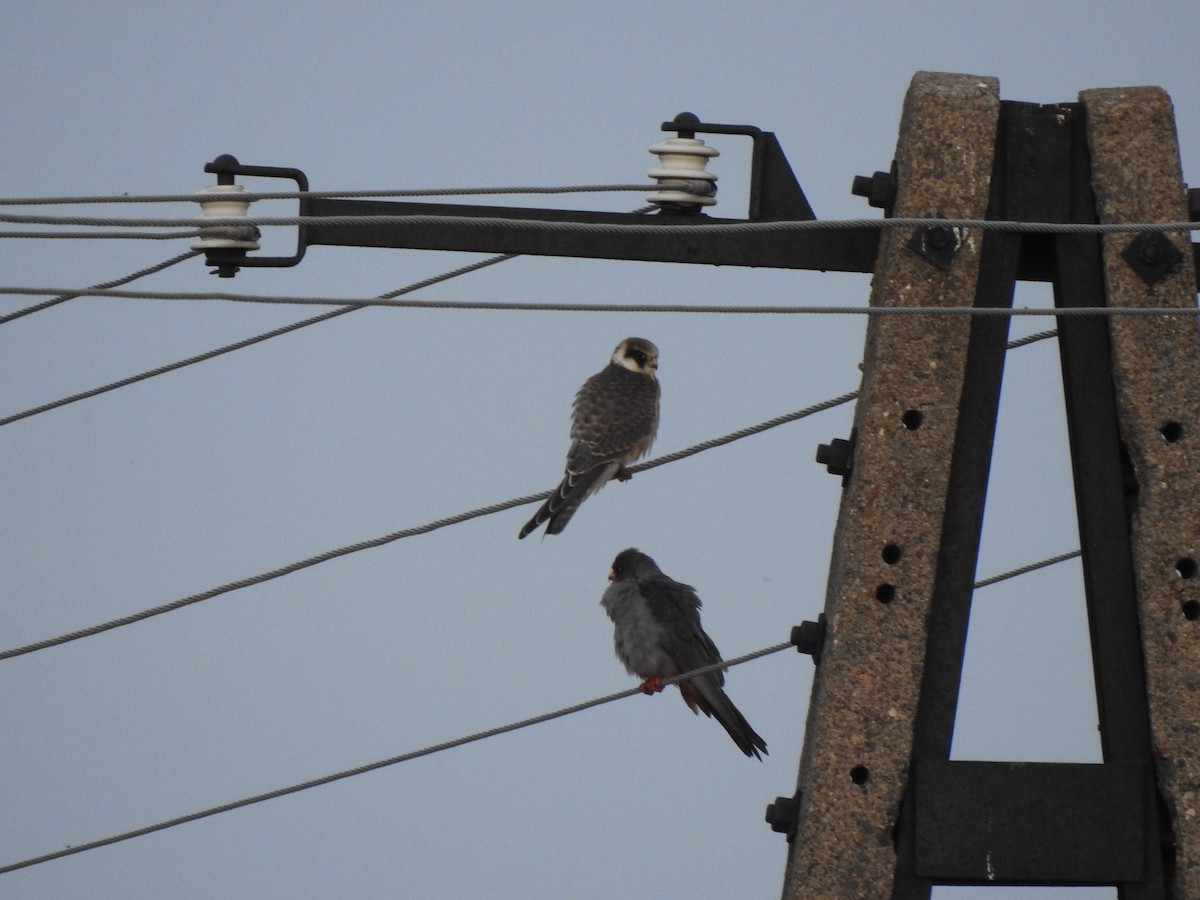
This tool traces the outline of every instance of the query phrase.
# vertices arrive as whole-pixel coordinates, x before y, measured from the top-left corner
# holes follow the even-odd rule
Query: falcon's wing
[[[663,640],[670,642],[663,648],[683,672],[721,661],[718,648],[701,627],[699,611],[702,604],[694,589],[689,585],[677,582],[664,575],[659,579],[644,581],[639,586],[653,617],[664,626],[667,637]],[[724,684],[724,674],[719,670],[700,677],[714,678],[719,686]]]
[[[611,365],[587,380],[576,396],[573,407],[571,434],[572,442],[567,459],[567,472],[576,474],[614,462],[626,463],[638,458],[648,451],[657,430],[659,389],[657,380],[650,376],[633,372],[618,366]]]

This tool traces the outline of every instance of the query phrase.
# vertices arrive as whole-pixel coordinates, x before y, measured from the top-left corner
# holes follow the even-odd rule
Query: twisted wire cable
[[[575,222],[497,217],[415,214],[381,214],[377,215],[203,217],[205,227],[238,226],[343,226],[358,227],[408,225],[415,227],[453,226],[486,229],[500,228],[523,231],[557,231],[592,234],[721,234],[920,228],[931,226],[956,230],[972,229],[995,232],[1043,234],[1109,234],[1159,232],[1188,232],[1200,230],[1200,222],[1059,223],[977,219],[947,219],[922,217],[765,221],[711,222],[701,220],[686,224],[675,222],[623,223]],[[196,227],[197,217],[176,218],[59,216],[0,214],[0,223],[100,227]]]
[[[429,189],[319,190],[300,191],[238,192],[229,199],[244,201],[291,199],[308,199],[469,196],[490,195],[595,193],[614,192],[645,192],[661,190],[661,184],[632,184],[541,186],[525,186],[490,188],[482,187]],[[0,206],[75,205],[177,202],[201,202],[214,199],[214,194],[199,191],[190,193],[135,195],[93,195],[53,197],[0,198]]]
[[[0,427],[58,408],[229,353],[353,312],[363,307],[346,305],[333,310],[189,357],[19,412],[0,418]],[[514,258],[515,254],[500,254],[420,281],[381,295],[381,299],[389,299]],[[40,305],[12,315],[13,317],[47,306],[53,303]],[[171,262],[195,255],[194,251]],[[0,318],[1,325],[8,318]],[[70,298],[65,296],[55,302]]]
[[[1081,550],[1077,549],[1015,569],[976,582],[973,587],[978,589],[1016,577],[1081,556]]]
[[[99,296],[124,299],[178,301],[218,301],[278,305],[332,305],[356,308],[375,307],[469,311],[513,311],[591,313],[631,313],[758,315],[855,315],[874,317],[902,316],[1031,317],[1143,316],[1183,317],[1200,315],[1198,307],[1025,307],[925,306],[725,305],[656,303],[585,303],[397,298],[404,290],[370,298],[246,294],[218,291],[178,292],[88,288],[29,287],[0,285],[0,295],[39,295],[71,292],[73,296]]]
[[[635,687],[587,700],[583,702],[380,760],[209,808],[90,842],[69,846],[59,850],[0,866],[0,875],[10,872],[150,834],[209,817],[271,800],[501,735],[578,713],[641,693],[640,688]],[[710,672],[727,669],[794,647],[793,642],[781,643],[664,679],[664,686]],[[1081,551],[1076,550],[975,582],[976,589],[1079,556]]]
[[[126,276],[94,286],[86,290],[105,290],[129,283],[139,278],[156,273],[197,255],[200,251],[188,251],[156,265],[145,268]],[[30,314],[46,309],[76,297],[84,295],[87,291],[59,291],[54,299],[42,302],[0,317],[0,325]]]
[[[641,693],[640,688],[634,687],[567,707],[406,753],[202,810],[98,840],[71,846],[39,856],[0,866],[0,875],[101,847],[117,843],[248,806],[274,799],[426,756],[577,713]],[[662,684],[667,685],[716,670],[723,670],[795,646],[790,642],[778,644],[728,660],[698,668],[683,674],[664,679]]]
[[[0,661],[38,651],[134,623],[246,587],[265,582],[337,558],[368,549],[523,505],[545,500],[553,491],[542,491],[486,506],[339,548],[271,570],[113,620],[0,652]],[[838,406],[857,398],[859,391],[852,391],[754,425],[630,467],[629,471],[634,474],[705,451]],[[1043,332],[1008,344],[1009,348],[1052,337],[1055,332]]]
[[[341,557],[502,511],[518,506],[545,500],[553,491],[542,491],[476,509],[338,548],[261,573],[109,621],[0,652],[0,661],[42,650],[134,623],[244,588],[259,584]],[[857,396],[857,391],[843,395],[697,445],[629,468],[630,473],[640,472],[702,452],[789,422],[798,420],[849,401]]]

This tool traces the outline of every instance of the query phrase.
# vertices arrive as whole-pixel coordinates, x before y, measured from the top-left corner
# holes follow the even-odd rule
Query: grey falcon
[[[702,628],[700,618],[701,601],[692,586],[675,581],[663,573],[652,558],[633,547],[616,555],[609,578],[611,583],[604,593],[601,604],[614,624],[615,652],[629,673],[643,679],[640,689],[647,695],[661,691],[663,679],[722,661],[719,650]],[[720,669],[678,682],[683,699],[695,714],[701,712],[718,721],[745,755],[758,758],[767,753],[767,745],[723,691],[724,677]]]
[[[617,345],[607,366],[586,380],[575,397],[572,409],[571,440],[563,479],[553,493],[518,533],[521,540],[548,520],[545,534],[557,534],[563,531],[582,502],[614,478],[624,481],[632,477],[624,468],[645,455],[652,445],[658,426],[660,389],[656,374],[660,351],[650,340],[630,336]]]

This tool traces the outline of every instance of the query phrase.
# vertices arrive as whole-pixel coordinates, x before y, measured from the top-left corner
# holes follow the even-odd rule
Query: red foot
[[[658,676],[644,680],[639,686],[639,690],[648,696],[662,691],[664,687],[662,678]]]
[[[619,482],[626,482],[632,479],[633,474],[623,466],[616,471],[612,477]]]

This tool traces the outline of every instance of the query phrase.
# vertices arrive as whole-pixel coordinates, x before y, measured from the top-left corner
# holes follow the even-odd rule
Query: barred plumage
[[[643,338],[629,337],[617,344],[608,366],[587,380],[577,393],[572,407],[571,445],[568,452],[564,477],[554,492],[520,531],[519,538],[523,538],[547,521],[546,534],[558,534],[564,529],[582,502],[613,478],[628,480],[624,468],[649,452],[656,434],[659,416],[659,385],[656,375],[659,351],[653,343]]]

